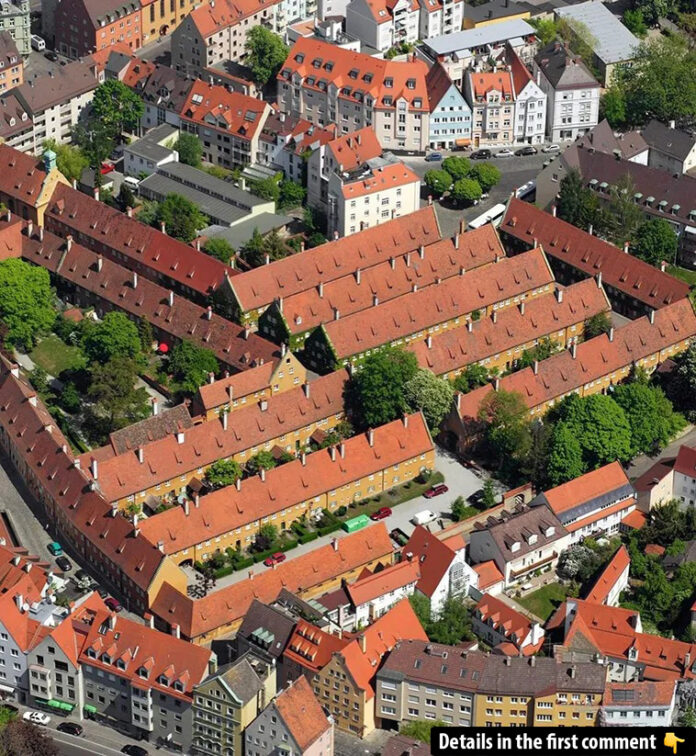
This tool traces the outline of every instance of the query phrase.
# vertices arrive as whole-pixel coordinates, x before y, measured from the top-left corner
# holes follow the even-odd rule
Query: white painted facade
[[[521,91],[516,93],[515,122],[515,142],[529,144],[540,144],[544,142],[546,127],[546,119],[547,97],[539,85],[534,80],[529,80]]]
[[[387,612],[402,599],[412,595],[415,592],[416,580],[406,585],[399,587],[392,591],[355,607],[355,626],[362,628],[366,627]]]

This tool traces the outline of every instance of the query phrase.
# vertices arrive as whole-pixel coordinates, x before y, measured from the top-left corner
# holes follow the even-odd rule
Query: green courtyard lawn
[[[77,369],[85,366],[85,359],[79,348],[65,344],[56,334],[50,334],[39,342],[29,356],[35,364],[41,367],[49,374],[57,378],[65,369]]]
[[[551,583],[523,597],[515,599],[518,603],[543,620],[546,621],[560,604],[566,599],[567,593],[566,587],[558,583]]]
[[[682,280],[691,286],[696,285],[696,271],[673,265],[667,265],[667,271],[668,273]]]

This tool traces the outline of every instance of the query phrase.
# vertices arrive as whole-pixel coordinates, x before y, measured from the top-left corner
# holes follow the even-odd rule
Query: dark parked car
[[[58,731],[73,735],[74,736],[81,736],[83,733],[83,727],[77,723],[71,722],[61,722],[57,727]]]
[[[481,149],[470,155],[471,159],[489,159],[493,156],[490,149]]]
[[[58,55],[53,51],[48,51],[44,53],[44,57],[48,60],[52,62],[57,62],[58,60]]]
[[[426,163],[427,162],[438,162],[442,160],[443,158],[442,153],[438,152],[432,152],[425,156]]]
[[[449,490],[447,485],[443,484],[439,484],[434,486],[428,490],[423,494],[424,497],[429,499],[434,497],[445,493]]]
[[[63,572],[67,572],[72,570],[72,564],[68,558],[64,555],[56,558],[56,563]]]
[[[524,147],[515,151],[515,156],[520,156],[537,155],[537,149],[530,145],[525,147]]]
[[[109,597],[104,600],[105,605],[111,610],[115,612],[120,612],[123,608],[119,601],[113,597]]]
[[[130,744],[124,745],[121,750],[121,753],[127,754],[129,756],[148,756],[148,751],[144,748],[138,745]]]

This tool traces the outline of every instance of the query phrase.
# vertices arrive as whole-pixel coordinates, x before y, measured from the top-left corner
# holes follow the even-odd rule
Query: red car
[[[387,507],[382,507],[370,516],[373,521],[381,520],[391,516],[392,512],[391,508]]]
[[[448,492],[448,487],[444,484],[439,484],[431,488],[424,493],[424,497],[429,499],[442,494]]]
[[[108,161],[106,161],[101,164],[100,174],[105,175],[115,170],[115,165]]]
[[[113,597],[109,596],[104,601],[105,605],[111,610],[115,612],[120,612],[123,608],[119,601]]]
[[[275,564],[278,564],[286,560],[286,554],[280,552],[276,552],[270,556],[264,561],[264,565],[271,567]]]

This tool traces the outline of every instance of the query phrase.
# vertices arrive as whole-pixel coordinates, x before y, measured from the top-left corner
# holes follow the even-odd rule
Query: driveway
[[[668,459],[676,457],[679,449],[682,445],[692,447],[696,447],[696,427],[689,425],[680,436],[673,441],[658,454],[654,456],[640,455],[631,462],[626,471],[629,478],[633,481],[639,477],[649,469],[658,461],[662,459]]]

